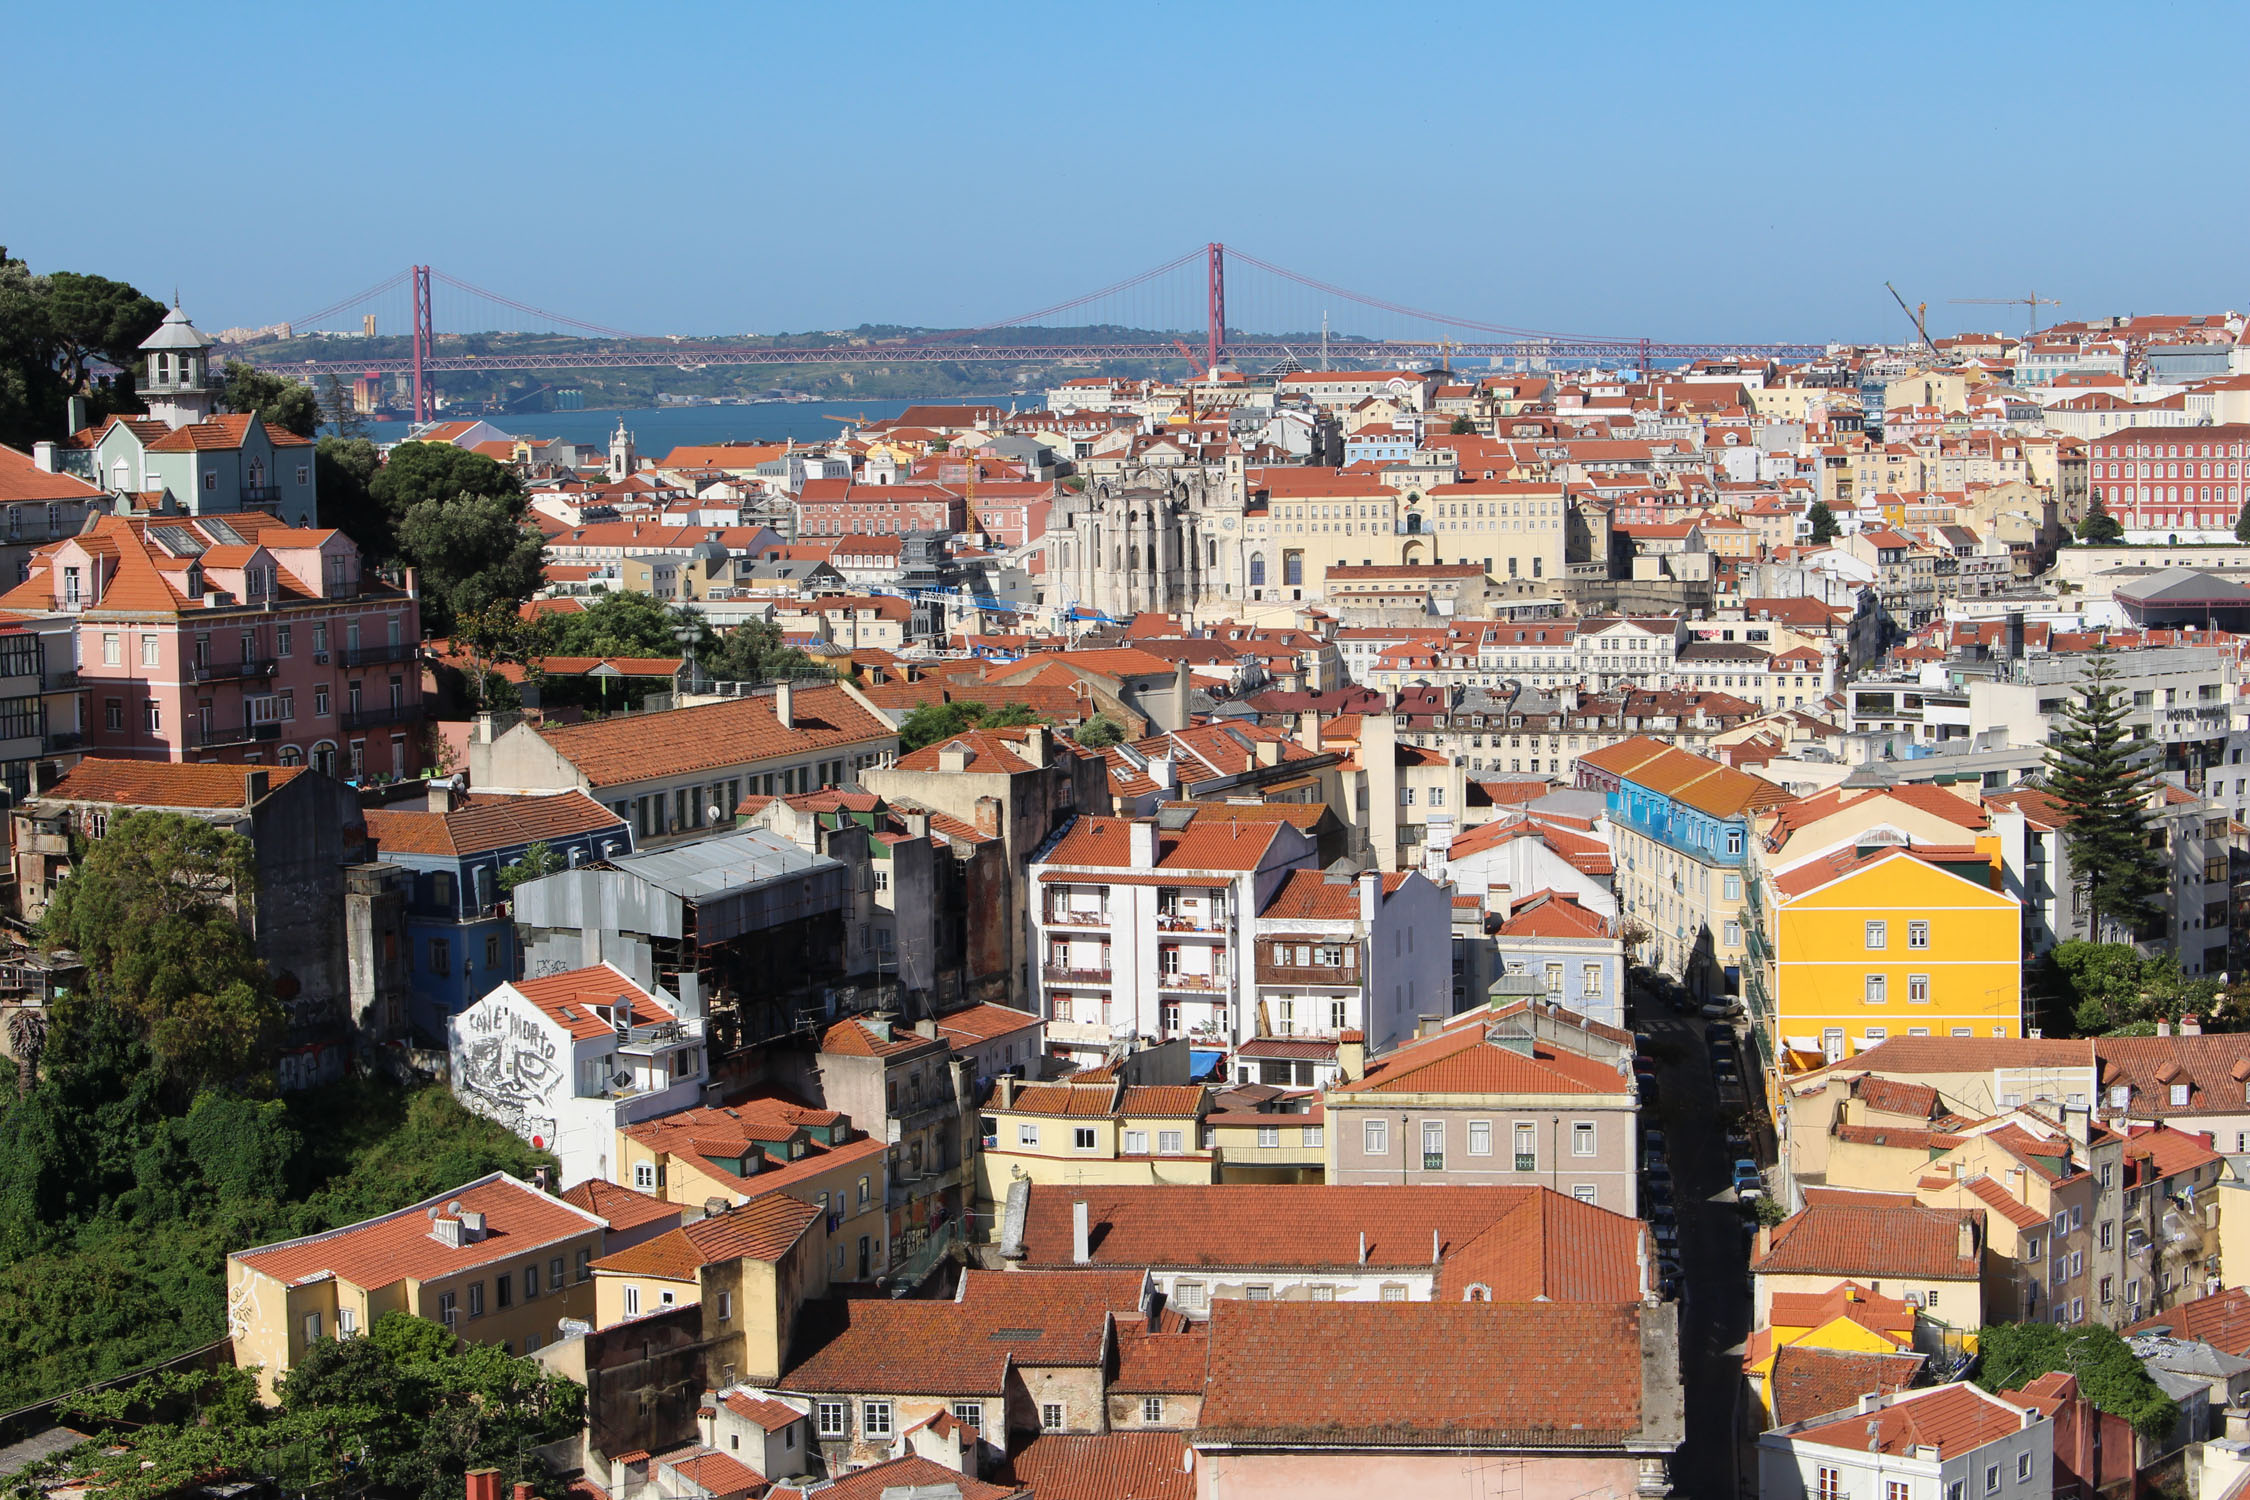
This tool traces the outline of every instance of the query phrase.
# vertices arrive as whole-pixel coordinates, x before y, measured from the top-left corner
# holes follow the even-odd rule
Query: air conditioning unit
[[[330,663],[330,653],[326,652],[316,652],[313,656],[314,663],[324,665]]]

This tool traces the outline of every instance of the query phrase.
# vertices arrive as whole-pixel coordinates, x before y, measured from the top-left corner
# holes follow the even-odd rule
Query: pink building
[[[269,514],[242,512],[224,516],[100,517],[88,531],[38,550],[26,581],[0,598],[0,608],[75,619],[84,748],[105,755],[165,760],[313,766],[337,778],[411,776],[423,762],[417,731],[424,717],[414,657],[421,627],[412,575],[403,589],[362,577],[359,551],[340,531],[292,528]]]
[[[2231,424],[2198,428],[2131,427],[2097,439],[2090,446],[2089,480],[2094,496],[2129,531],[2231,533],[2250,491],[2244,484],[2244,458],[2250,454],[2250,425]]]

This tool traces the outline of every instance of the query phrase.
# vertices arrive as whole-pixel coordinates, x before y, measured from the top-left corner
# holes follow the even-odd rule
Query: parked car
[[[1669,1187],[1672,1176],[1669,1166],[1664,1160],[1658,1158],[1645,1162],[1643,1168],[1644,1175],[1650,1179],[1651,1183],[1662,1183]]]
[[[1677,1226],[1669,1224],[1656,1224],[1651,1226],[1651,1236],[1660,1251],[1676,1252],[1679,1240]]]
[[[1664,1132],[1660,1129],[1651,1127],[1644,1130],[1643,1143],[1645,1153],[1652,1158],[1664,1156],[1667,1150],[1667,1141]]]
[[[1654,1107],[1659,1103],[1660,1089],[1657,1080],[1653,1077],[1644,1077],[1639,1080],[1638,1090],[1640,1102],[1643,1107]]]
[[[1747,1158],[1736,1159],[1733,1168],[1733,1186],[1739,1198],[1745,1200],[1765,1196],[1765,1182],[1761,1171],[1754,1160]]]
[[[1643,1056],[1648,1055],[1653,1045],[1653,1039],[1649,1033],[1638,1031],[1634,1031],[1634,1040],[1637,1054]]]
[[[1729,1125],[1725,1132],[1725,1142],[1728,1149],[1741,1153],[1748,1153],[1751,1148],[1749,1132],[1743,1124],[1738,1122]]]
[[[1708,1022],[1704,1028],[1704,1036],[1708,1046],[1733,1045],[1735,1038],[1731,1025],[1719,1022]]]

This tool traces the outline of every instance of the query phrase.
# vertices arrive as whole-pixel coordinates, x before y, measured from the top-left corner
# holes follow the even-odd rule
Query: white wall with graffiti
[[[449,1022],[451,1089],[465,1107],[498,1123],[559,1159],[565,1186],[595,1176],[609,1181],[618,1127],[700,1104],[706,1076],[700,1023],[670,1027],[678,1036],[654,1058],[645,1046],[621,1056],[618,1031],[594,1018],[585,1004],[546,998],[545,1004],[505,982]],[[671,1020],[669,997],[651,996],[613,969],[600,970],[603,986],[613,992],[621,987],[635,991],[635,1021]]]

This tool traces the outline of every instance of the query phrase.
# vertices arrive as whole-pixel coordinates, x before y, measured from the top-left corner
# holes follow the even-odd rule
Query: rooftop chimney
[[[495,1467],[469,1470],[466,1475],[466,1500],[500,1500],[500,1472]]]
[[[1367,1237],[1363,1228],[1359,1233],[1358,1263],[1363,1265],[1367,1263],[1368,1256]]]
[[[1083,1199],[1073,1202],[1073,1263],[1081,1266],[1091,1263],[1089,1206]]]
[[[1340,1081],[1347,1082],[1356,1081],[1364,1074],[1365,1052],[1364,1034],[1356,1030],[1347,1029],[1339,1033],[1337,1049],[1337,1060]]]
[[[1147,775],[1160,791],[1171,792],[1177,789],[1177,767],[1169,753],[1149,758],[1146,767]]]
[[[1027,728],[1022,744],[1024,757],[1034,766],[1043,768],[1049,764],[1049,743],[1047,730],[1042,726],[1035,725]]]
[[[940,771],[944,774],[964,774],[969,768],[970,754],[966,749],[955,745],[949,745],[940,749],[939,759]]]
[[[1280,765],[1282,747],[1279,741],[1261,740],[1255,743],[1254,754],[1256,765],[1260,767],[1274,767]]]
[[[486,1234],[485,1215],[480,1211],[463,1211],[459,1216],[464,1244],[482,1242]]]
[[[42,440],[34,443],[33,452],[35,466],[43,472],[52,473],[57,471],[56,444],[51,441]]]
[[[1299,743],[1309,752],[1316,755],[1322,753],[1321,716],[1317,711],[1308,709],[1299,717]]]
[[[262,769],[249,771],[245,775],[245,807],[252,807],[267,795],[269,787],[269,773]]]
[[[2168,1037],[2172,1035],[2172,1027],[2170,1022],[2161,1020],[2156,1023],[2155,1032],[2158,1037]]]
[[[1973,1258],[1977,1252],[1975,1225],[1965,1218],[1958,1226],[1958,1254],[1961,1259]]]
[[[2201,1036],[2201,1030],[2200,1021],[2198,1016],[2184,1014],[2180,1019],[2178,1030],[2178,1034],[2182,1036]]]
[[[793,688],[791,683],[785,680],[777,684],[773,704],[773,711],[781,727],[794,730],[793,695]]]
[[[1153,820],[1139,819],[1128,823],[1130,866],[1136,869],[1154,869],[1157,863],[1159,843],[1157,826]]]

